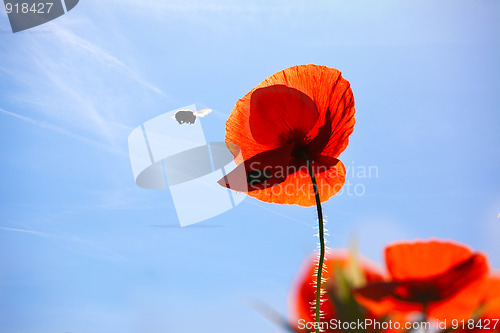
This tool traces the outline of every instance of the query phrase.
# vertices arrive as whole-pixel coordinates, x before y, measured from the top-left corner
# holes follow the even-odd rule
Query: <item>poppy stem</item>
[[[424,322],[426,326],[425,327],[425,332],[428,333],[429,331],[429,327],[427,326],[428,314],[428,308],[429,304],[427,303],[423,303],[422,306],[422,318],[423,316],[422,322]]]
[[[321,294],[322,275],[323,265],[325,254],[325,249],[324,226],[323,217],[320,197],[319,196],[319,192],[317,184],[310,160],[306,158],[306,162],[313,186],[314,190],[317,208],[319,228],[320,250],[318,267],[316,287],[316,293],[315,316],[315,322],[317,323],[315,331],[316,333],[320,333],[320,316]]]

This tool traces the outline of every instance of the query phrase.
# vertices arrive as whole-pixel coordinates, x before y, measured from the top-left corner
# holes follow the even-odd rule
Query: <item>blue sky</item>
[[[364,195],[345,191],[324,204],[331,247],[345,247],[354,236],[358,238],[362,254],[380,263],[383,245],[396,240],[437,237],[457,240],[487,253],[493,267],[500,269],[500,179],[498,175],[500,132],[500,2],[492,0],[354,1],[229,1],[82,0],[72,11],[48,24],[12,35],[4,8],[0,10],[0,144],[1,156],[0,231],[0,331],[11,333],[83,332],[87,333],[190,332],[278,332],[278,328],[249,305],[257,299],[286,315],[289,289],[302,261],[316,248],[315,209],[265,204],[249,198],[233,210],[192,227],[180,228],[169,191],[147,190],[135,186],[128,155],[127,139],[132,129],[159,114],[190,104],[215,110],[201,121],[208,141],[223,141],[225,121],[236,101],[267,76],[292,65],[312,63],[338,68],[352,85],[356,103],[356,126],[348,148],[340,157],[349,170],[348,182]],[[378,171],[367,178],[355,173],[371,166]]]

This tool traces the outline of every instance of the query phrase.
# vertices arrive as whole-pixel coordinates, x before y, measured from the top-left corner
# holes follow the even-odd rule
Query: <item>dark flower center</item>
[[[308,152],[305,145],[301,144],[296,144],[293,150],[292,151],[292,157],[293,157],[302,161],[306,161],[309,158],[308,153]]]

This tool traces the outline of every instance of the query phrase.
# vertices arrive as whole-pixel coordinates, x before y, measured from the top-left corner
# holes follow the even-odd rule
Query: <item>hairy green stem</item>
[[[325,254],[324,224],[320,197],[318,188],[314,173],[312,169],[311,163],[309,159],[306,159],[308,170],[310,175],[314,190],[317,208],[318,214],[319,231],[320,249],[317,277],[316,294],[315,319],[316,324],[317,323],[315,331],[316,333],[320,333],[320,316],[321,294],[321,290],[322,275],[323,265]]]

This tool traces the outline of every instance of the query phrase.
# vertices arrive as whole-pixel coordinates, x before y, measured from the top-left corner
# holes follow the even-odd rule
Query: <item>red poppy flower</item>
[[[484,297],[481,303],[482,308],[481,310],[480,317],[486,319],[498,319],[499,321],[496,327],[496,329],[500,331],[500,277],[498,274],[497,276],[489,277],[486,282],[482,285],[484,293]]]
[[[412,243],[401,243],[386,247],[385,258],[390,278],[389,281],[374,283],[361,288],[357,292],[360,296],[375,301],[392,302],[394,309],[408,311],[425,311],[428,317],[443,319],[451,319],[466,315],[465,312],[468,307],[461,303],[464,299],[462,294],[468,292],[468,287],[476,283],[481,283],[488,271],[487,260],[483,254],[473,252],[465,246],[447,241],[419,241]],[[479,295],[473,295],[469,293],[469,304],[473,303]]]
[[[354,311],[348,306],[338,308],[336,301],[332,299],[332,295],[338,291],[337,281],[336,274],[341,269],[344,275],[351,272],[361,273],[356,277],[361,284],[383,281],[383,277],[379,269],[373,264],[364,259],[361,262],[359,266],[353,266],[354,263],[347,253],[338,253],[326,256],[324,263],[324,271],[328,273],[328,279],[324,286],[327,292],[320,307],[323,319],[322,322],[330,322],[332,318],[341,320],[342,316],[338,312],[345,311],[344,315],[352,316]],[[289,299],[289,305],[292,322],[295,326],[301,320],[305,323],[312,323],[315,319],[315,315],[313,305],[316,299],[316,288],[315,284],[316,278],[317,264],[315,257],[311,257],[306,260],[304,265],[297,277],[292,288],[292,292]],[[370,313],[364,313],[365,318],[372,318],[379,317],[378,314]],[[338,332],[343,330],[336,330],[333,326],[329,326],[325,332]],[[356,284],[351,281],[348,284]],[[350,285],[351,288],[355,286]]]
[[[474,321],[474,326],[471,330],[471,323],[467,322],[467,328],[469,331],[482,332],[486,331],[493,332],[493,331],[500,332],[500,276],[492,276],[487,279],[481,285],[481,291],[478,293],[483,296],[479,305],[479,309],[476,309],[475,313],[478,317]]]
[[[489,332],[500,331],[500,276],[490,276],[471,284],[453,298],[452,302],[448,302],[435,311],[433,315],[442,322],[446,319],[447,328],[460,332]]]
[[[232,189],[246,192],[251,196],[263,201],[282,204],[297,204],[303,206],[311,206],[315,204],[314,190],[306,164],[306,158],[310,161],[317,180],[321,201],[326,201],[340,190],[345,180],[345,167],[337,158],[346,147],[355,122],[354,115],[354,101],[349,82],[342,77],[340,71],[323,66],[311,65],[301,65],[285,69],[267,78],[237,102],[226,124],[226,135],[225,139],[237,162],[245,162],[218,183]]]

